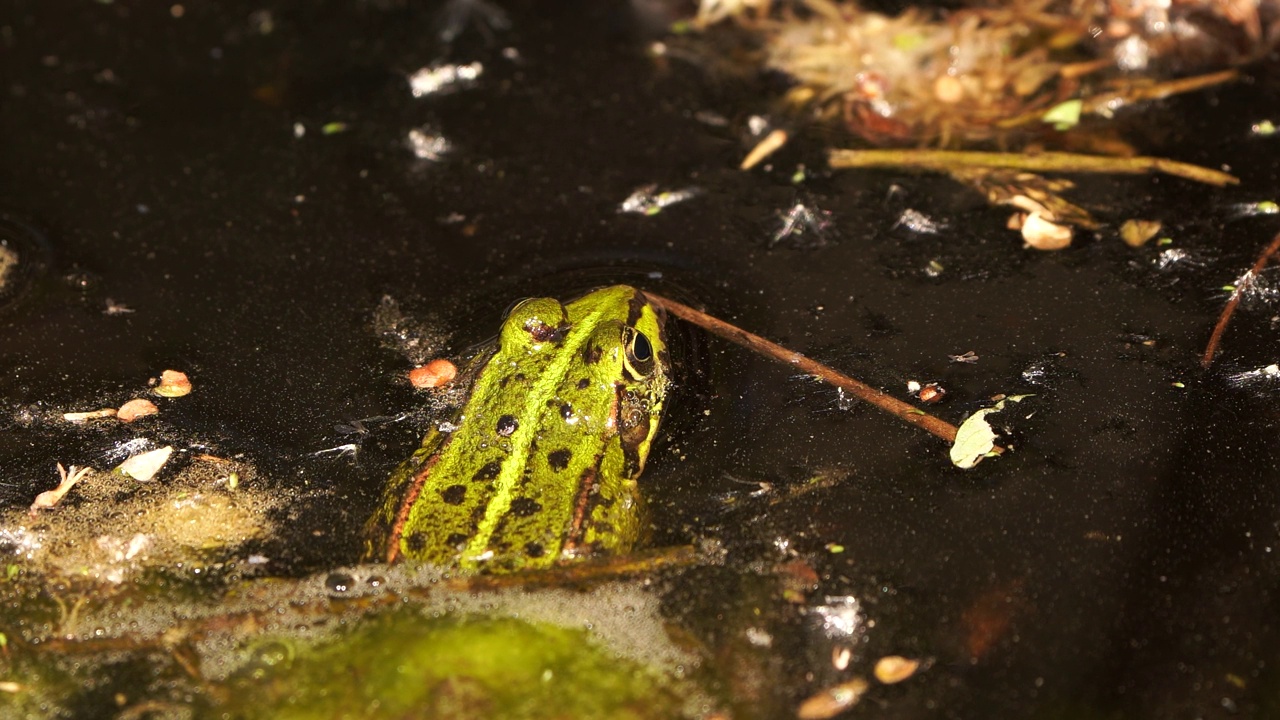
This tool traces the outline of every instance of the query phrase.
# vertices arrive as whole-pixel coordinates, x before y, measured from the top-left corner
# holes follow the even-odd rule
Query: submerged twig
[[[1280,234],[1277,235],[1258,257],[1252,267],[1235,284],[1233,291],[1222,312],[1214,328],[1201,361],[1202,367],[1207,368],[1212,362],[1231,318],[1238,305],[1243,294],[1248,291],[1259,274],[1271,259],[1280,249]]]
[[[958,168],[1007,168],[1041,172],[1145,174],[1151,172],[1160,172],[1216,186],[1239,184],[1239,179],[1227,173],[1165,158],[1144,156],[1130,157],[1112,157],[1060,152],[1045,152],[1036,154],[905,149],[876,149],[860,150],[834,149],[828,153],[828,164],[834,169],[882,167],[914,168],[948,172]]]
[[[1103,91],[1081,99],[1080,114],[1098,114],[1106,112],[1118,104],[1129,105],[1147,101],[1164,99],[1176,95],[1188,93],[1234,81],[1238,78],[1239,72],[1233,68],[1216,72],[1143,85],[1134,83],[1120,89]],[[1059,74],[1065,79],[1073,79],[1092,72],[1112,66],[1115,60],[1111,58],[1100,58],[1092,61],[1062,66]],[[1036,108],[1028,112],[999,121],[997,127],[1012,128],[1044,121],[1045,111],[1041,108]]]
[[[955,442],[957,427],[925,412],[916,407],[809,358],[712,316],[670,299],[647,292],[647,297],[670,313],[719,336],[783,363],[796,367],[865,401],[903,421],[921,428],[950,443]]]

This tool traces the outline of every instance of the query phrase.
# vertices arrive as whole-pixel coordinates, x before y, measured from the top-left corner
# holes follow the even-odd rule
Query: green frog
[[[472,382],[469,398],[452,421],[428,431],[420,448],[391,474],[383,504],[367,524],[366,557],[391,562],[403,557],[473,572],[505,572],[541,568],[580,557],[629,551],[642,533],[643,502],[637,483],[660,422],[669,383],[670,364],[664,336],[665,313],[636,288],[620,285],[597,290],[566,304],[551,298],[526,299],[509,311],[495,344],[479,353],[461,374]]]

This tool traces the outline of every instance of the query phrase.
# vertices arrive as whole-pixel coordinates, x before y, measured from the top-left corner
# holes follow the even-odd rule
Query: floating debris
[[[832,648],[832,655],[831,659],[832,667],[839,671],[843,671],[847,669],[853,657],[852,649],[845,645],[837,645]]]
[[[1227,377],[1228,383],[1234,387],[1244,387],[1262,384],[1275,384],[1280,383],[1280,364],[1273,363],[1267,366],[1232,374]]]
[[[834,225],[831,212],[798,202],[784,212],[778,212],[777,216],[782,225],[772,235],[767,247],[773,248],[785,240],[790,240],[792,245],[809,248],[825,246],[829,240],[829,231]]]
[[[749,170],[785,145],[789,138],[788,134],[785,130],[775,129],[763,138],[748,154],[742,161],[740,165],[741,170]]]
[[[82,423],[90,420],[108,418],[116,416],[117,410],[113,408],[106,408],[93,411],[69,412],[62,414],[65,421],[76,423]]]
[[[347,443],[311,453],[312,456],[319,457],[327,456],[356,458],[360,450],[360,445],[356,443]]]
[[[1269,137],[1275,134],[1277,131],[1276,125],[1270,120],[1263,120],[1252,125],[1250,130],[1251,134],[1261,137]]]
[[[411,129],[407,136],[407,145],[417,158],[434,162],[438,162],[444,159],[453,149],[453,144],[441,134],[434,132],[429,127]]]
[[[416,389],[426,389],[440,387],[449,383],[456,377],[457,368],[454,363],[446,359],[437,359],[412,370],[408,374],[408,378],[412,386]]]
[[[865,679],[858,677],[820,691],[803,701],[797,709],[797,717],[801,720],[826,720],[847,711],[859,702],[870,686]]]
[[[730,124],[728,118],[721,114],[712,110],[703,109],[697,111],[693,114],[693,118],[700,123],[713,127],[726,127]]]
[[[140,398],[135,398],[122,405],[116,413],[116,417],[122,422],[129,423],[146,416],[157,414],[159,410],[155,404],[148,400]]]
[[[1065,131],[1079,124],[1083,107],[1083,101],[1077,98],[1063,102],[1051,108],[1040,117],[1043,123],[1053,125],[1055,130]]]
[[[823,604],[810,607],[807,611],[816,622],[820,631],[826,638],[845,640],[861,635],[864,627],[864,619],[860,602],[855,596],[829,596],[824,598]]]
[[[164,370],[158,384],[152,392],[163,397],[175,398],[187,395],[192,391],[192,384],[185,373],[174,370]]]
[[[918,396],[919,400],[927,404],[935,404],[941,402],[947,396],[947,390],[937,382],[930,382],[919,389]]]
[[[1123,241],[1131,247],[1141,247],[1158,234],[1163,227],[1161,221],[1155,220],[1128,219],[1122,224],[1120,230],[1120,235]]]
[[[110,298],[106,298],[103,314],[108,316],[112,316],[128,314],[133,314],[135,310],[121,303],[116,302]]]
[[[702,188],[691,186],[678,190],[657,192],[657,184],[649,184],[636,189],[620,204],[618,212],[643,214],[649,216],[657,215],[666,207],[689,200],[703,193]]]
[[[948,355],[949,360],[954,363],[969,364],[974,364],[978,362],[980,358],[975,352],[971,350],[959,355]]]
[[[1157,270],[1164,271],[1184,264],[1193,265],[1199,265],[1200,263],[1194,259],[1191,253],[1184,249],[1178,248],[1166,248],[1157,255],[1152,261]]]
[[[920,661],[895,655],[880,658],[876,663],[873,674],[877,680],[883,684],[894,684],[910,678],[920,668]]]
[[[339,121],[332,121],[324,124],[321,128],[322,135],[329,136],[339,134],[345,132],[349,129],[349,125],[347,123]]]
[[[173,452],[173,446],[167,446],[130,457],[114,470],[120,473],[133,478],[141,482],[149,482],[167,462]]]
[[[891,228],[903,227],[917,234],[936,234],[941,230],[947,228],[946,224],[934,220],[917,210],[909,208],[904,210]]]
[[[982,3],[947,10],[910,8],[895,17],[869,11],[850,1],[808,0],[780,3],[755,0],[703,0],[693,24],[699,30],[732,17],[738,27],[758,37],[763,65],[794,80],[786,100],[875,144],[903,143],[944,147],[983,142],[1037,139],[1045,122],[1062,132],[1075,129],[1086,114],[1109,119],[1119,107],[1235,80],[1234,70],[1161,82],[1155,72],[1178,64],[1178,58],[1217,57],[1241,64],[1268,51],[1275,33],[1263,31],[1256,4],[1186,0],[1170,3],[1095,3],[1041,2],[1009,5]],[[1221,26],[1246,31],[1239,39]],[[1172,63],[1152,61],[1172,57]]]
[[[465,64],[448,64],[423,67],[407,77],[413,97],[417,98],[450,93],[473,86],[484,72],[483,64],[477,61]]]
[[[1280,213],[1280,203],[1268,200],[1249,203],[1240,203],[1229,206],[1229,215],[1231,219],[1238,219],[1263,215],[1272,215]]]
[[[1031,395],[1016,395],[1003,398],[994,407],[980,409],[974,413],[960,425],[954,442],[950,451],[950,459],[955,466],[964,469],[970,469],[986,457],[997,454],[995,441],[999,438],[985,417],[990,414],[1002,411],[1008,402],[1019,402]]]
[[[29,513],[34,517],[39,510],[54,508],[69,491],[80,481],[93,471],[91,467],[79,467],[72,464],[69,469],[64,468],[62,464],[58,462],[57,467],[60,477],[60,484],[54,489],[40,493],[29,508]]]
[[[1018,215],[1021,219],[1021,233],[1026,245],[1035,249],[1048,251],[1064,249],[1071,244],[1073,237],[1073,231],[1071,227],[1054,222],[1052,218],[1038,212]]]

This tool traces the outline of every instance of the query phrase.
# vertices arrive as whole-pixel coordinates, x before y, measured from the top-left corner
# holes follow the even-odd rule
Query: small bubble
[[[269,642],[255,649],[253,656],[254,663],[261,667],[274,667],[288,664],[294,656],[293,648],[289,644],[282,642]]]
[[[336,572],[330,574],[326,577],[325,584],[327,590],[332,593],[344,593],[351,589],[355,583],[355,579],[347,573]]]

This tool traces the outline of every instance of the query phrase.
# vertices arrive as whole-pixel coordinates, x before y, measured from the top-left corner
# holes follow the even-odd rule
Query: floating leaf
[[[1042,115],[1041,120],[1048,124],[1052,124],[1057,131],[1065,131],[1077,125],[1080,120],[1083,103],[1081,99],[1073,99],[1061,103],[1051,108]]]
[[[912,676],[920,666],[920,661],[895,655],[880,658],[875,665],[874,674],[877,680],[884,684],[892,684],[900,682]]]
[[[435,388],[448,384],[456,377],[457,371],[455,364],[446,359],[435,359],[423,366],[414,369],[408,373],[408,379],[415,389]]]
[[[130,457],[117,467],[116,471],[140,481],[146,482],[151,480],[167,462],[173,451],[171,445]]]
[[[1040,250],[1059,250],[1069,246],[1072,240],[1073,232],[1070,227],[1051,221],[1037,212],[1026,215],[1021,227],[1021,233],[1026,244],[1031,247]]]
[[[162,374],[159,384],[153,391],[158,395],[173,398],[185,396],[192,391],[192,385],[186,374],[176,370],[165,370]]]
[[[1007,402],[1019,402],[1030,395],[1018,395],[1005,398],[992,407],[976,411],[959,426],[955,440],[950,450],[950,458],[954,465],[963,469],[969,469],[993,452],[997,435],[986,420],[986,416],[1003,410]]]
[[[1139,247],[1143,245],[1156,235],[1162,228],[1162,222],[1154,220],[1128,219],[1122,224],[1120,230],[1120,235],[1123,241],[1131,247]]]
[[[72,465],[69,470],[63,467],[59,462],[57,466],[61,480],[59,486],[55,489],[43,492],[36,497],[29,510],[33,517],[40,509],[49,509],[55,507],[68,492],[82,479],[92,472],[92,468]]]
[[[121,421],[127,423],[131,422],[142,417],[157,414],[159,411],[155,404],[148,400],[139,398],[136,398],[127,402],[120,407],[116,414],[117,418]]]
[[[869,687],[869,683],[863,678],[857,677],[845,682],[822,690],[803,701],[795,713],[802,720],[826,720],[844,712],[858,703]]]

